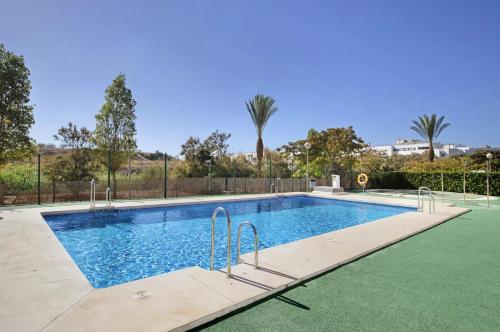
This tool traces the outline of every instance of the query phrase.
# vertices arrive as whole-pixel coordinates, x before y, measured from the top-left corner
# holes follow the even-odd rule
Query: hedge
[[[435,191],[441,191],[441,172],[378,172],[370,175],[368,188],[373,189],[417,189],[422,186],[426,186]],[[476,173],[468,172],[466,175],[466,192],[470,193],[486,195],[486,173]],[[443,172],[444,190],[448,192],[463,192],[463,172]],[[490,175],[490,195],[500,196],[500,172],[492,172]]]

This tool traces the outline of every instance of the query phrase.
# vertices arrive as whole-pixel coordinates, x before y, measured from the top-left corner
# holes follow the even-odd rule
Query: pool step
[[[315,186],[313,192],[324,192],[333,193],[344,192],[344,190],[342,187],[338,188],[336,188],[328,186]]]

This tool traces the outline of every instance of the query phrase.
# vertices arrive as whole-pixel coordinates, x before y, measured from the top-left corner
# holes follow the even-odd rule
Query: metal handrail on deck
[[[221,207],[217,207],[213,212],[211,220],[212,224],[211,231],[211,245],[210,266],[210,270],[213,271],[214,269],[214,257],[215,235],[215,225],[217,214],[220,212],[224,213],[226,217],[227,223],[227,276],[231,278],[231,219],[229,214],[225,208]]]
[[[421,212],[425,211],[424,210],[424,203],[423,198],[421,195],[422,191],[424,191],[428,193],[429,201],[429,213],[435,212],[435,200],[430,189],[430,188],[424,186],[419,188],[418,193],[417,210]]]
[[[96,205],[95,201],[96,193],[96,182],[93,178],[90,185],[91,186],[90,193],[90,210],[95,211]]]
[[[110,208],[111,206],[111,192],[109,186],[106,190],[106,207]]]
[[[241,231],[243,226],[246,225],[250,226],[253,231],[254,237],[254,264],[255,268],[258,268],[258,255],[259,239],[256,227],[250,222],[249,221],[245,221],[240,224],[238,228],[237,239],[237,264],[241,263],[240,255],[241,239]]]

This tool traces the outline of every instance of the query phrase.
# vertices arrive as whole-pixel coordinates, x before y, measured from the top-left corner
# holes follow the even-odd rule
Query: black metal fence
[[[306,178],[278,178],[279,173],[273,171],[265,177],[260,178],[248,177],[239,177],[235,174],[231,177],[213,177],[209,175],[201,177],[176,177],[172,175],[172,170],[179,161],[167,162],[166,158],[151,160],[136,155],[133,162],[122,161],[122,165],[115,173],[113,177],[103,162],[99,163],[94,159],[95,165],[90,174],[86,173],[84,178],[78,178],[79,174],[83,174],[80,169],[72,169],[73,164],[63,165],[65,172],[71,172],[71,181],[61,175],[57,168],[61,160],[71,160],[67,151],[49,154],[38,154],[24,160],[6,163],[0,166],[0,205],[25,204],[39,204],[78,201],[85,201],[90,199],[90,183],[93,178],[96,182],[96,199],[101,200],[105,199],[106,188],[110,187],[113,199],[134,199],[179,197],[203,195],[234,195],[255,194],[275,192],[306,192]],[[327,180],[317,180],[317,185],[327,185]]]
[[[233,195],[256,194],[276,192],[306,192],[306,180],[293,178],[284,179],[272,178],[215,178],[205,177],[203,178],[170,178],[166,182],[162,179],[146,181],[142,180],[117,180],[115,188],[111,188],[113,199],[167,198],[204,195]],[[85,201],[90,199],[90,181],[79,181],[41,182],[31,189],[14,192],[7,189],[4,184],[0,184],[0,201],[2,205],[21,204],[39,204],[78,201]],[[104,200],[107,187],[107,181],[96,181],[96,200]],[[317,184],[321,185],[324,180],[317,180]]]

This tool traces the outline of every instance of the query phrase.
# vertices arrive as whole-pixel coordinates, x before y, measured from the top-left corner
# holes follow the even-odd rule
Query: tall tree
[[[451,125],[448,123],[443,123],[444,119],[444,116],[439,117],[435,114],[432,114],[430,117],[426,115],[420,116],[419,119],[412,122],[414,124],[410,128],[420,135],[421,137],[429,143],[429,148],[428,155],[429,161],[433,162],[435,157],[434,148],[434,142],[445,128]]]
[[[76,181],[83,180],[90,180],[93,176],[94,164],[92,161],[91,149],[92,145],[91,141],[92,133],[84,127],[80,128],[70,122],[69,122],[67,127],[61,127],[56,135],[54,135],[54,139],[61,142],[60,146],[69,150],[69,156],[58,156],[49,171],[49,176],[54,180]]]
[[[30,73],[25,65],[23,56],[19,56],[6,50],[3,44],[0,44],[0,163],[16,153],[32,149],[33,143],[29,136],[29,130],[34,123],[33,106],[29,105],[29,97],[31,89],[31,85],[29,77]]]
[[[105,102],[101,108],[100,112],[95,116],[96,120],[96,128],[94,132],[93,141],[96,145],[101,156],[102,161],[110,170],[113,180],[113,193],[116,198],[116,172],[126,160],[126,151],[135,150],[136,146],[135,134],[136,134],[135,122],[136,118],[135,111],[136,102],[133,98],[131,90],[126,87],[126,78],[124,74],[119,74],[105,91]],[[108,163],[108,156],[109,152],[112,155]]]
[[[313,176],[320,177],[328,177],[333,173],[343,175],[347,174],[356,161],[356,157],[366,145],[361,137],[357,135],[352,127],[344,128],[330,128],[320,131],[313,129],[309,130],[308,134],[306,139],[289,143],[279,148],[279,151],[297,167],[295,176],[304,176],[306,168],[306,151],[304,146],[307,141],[311,144],[311,148],[308,153],[309,157],[309,171]]]
[[[219,130],[212,133],[205,139],[204,143],[205,147],[209,150],[212,155],[215,154],[217,158],[221,158],[227,155],[227,150],[229,146],[227,142],[231,135],[230,133],[219,132]]]
[[[250,115],[256,129],[257,133],[256,153],[257,155],[257,177],[261,176],[262,163],[264,148],[262,137],[264,129],[270,117],[278,110],[275,105],[275,101],[272,97],[259,94],[257,94],[253,99],[246,102],[246,108]]]
[[[61,142],[60,146],[63,148],[68,148],[74,150],[91,149],[91,141],[92,133],[86,127],[79,128],[71,122],[69,122],[67,127],[62,126],[58,131],[56,135],[54,135],[54,139]]]
[[[206,176],[209,170],[211,170],[212,174],[220,168],[221,161],[226,157],[228,145],[227,141],[232,135],[228,133],[220,132],[217,130],[210,134],[206,139],[202,141],[197,137],[189,137],[186,142],[182,145],[180,154],[184,156],[186,165],[185,166],[180,173],[188,177]]]
[[[201,157],[202,153],[200,152],[202,149],[202,144],[199,138],[191,136],[187,140],[183,145],[182,143],[180,155],[184,156],[185,160],[188,162],[198,162],[202,161],[203,157]]]

